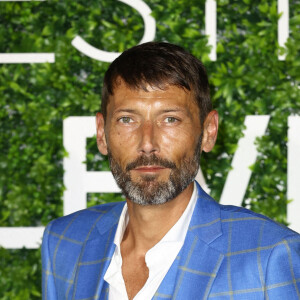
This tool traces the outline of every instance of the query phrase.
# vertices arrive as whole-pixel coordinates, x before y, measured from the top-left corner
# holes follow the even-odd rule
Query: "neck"
[[[191,183],[184,191],[171,201],[161,205],[152,205],[144,206],[136,204],[129,200],[127,200],[129,218],[129,222],[123,238],[122,244],[124,242],[130,245],[135,251],[143,255],[163,238],[165,234],[169,231],[182,215],[188,204],[193,193],[194,183]]]

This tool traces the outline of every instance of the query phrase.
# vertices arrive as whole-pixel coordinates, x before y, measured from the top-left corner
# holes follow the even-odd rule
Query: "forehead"
[[[151,85],[146,86],[147,90],[128,87],[123,81],[115,86],[114,90],[114,94],[110,96],[107,108],[109,110],[113,110],[120,107],[125,106],[135,107],[140,105],[165,106],[178,106],[193,110],[198,112],[198,106],[195,100],[193,93],[187,90],[177,86],[173,85],[165,85],[163,89],[149,86]]]

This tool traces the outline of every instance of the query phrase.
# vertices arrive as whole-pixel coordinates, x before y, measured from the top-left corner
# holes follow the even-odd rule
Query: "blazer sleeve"
[[[52,223],[49,223],[44,232],[41,252],[42,254],[42,299],[45,300],[54,300],[58,299],[55,285],[55,281],[52,266],[52,260],[49,242],[49,238],[50,230]]]
[[[265,293],[269,296],[265,299],[279,299],[300,300],[300,236],[297,234],[294,235],[285,239],[281,242],[277,243],[270,254],[267,266],[265,284]]]

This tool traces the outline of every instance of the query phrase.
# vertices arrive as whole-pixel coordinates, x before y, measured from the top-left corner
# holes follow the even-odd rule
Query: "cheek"
[[[134,135],[129,135],[125,134],[119,130],[115,129],[110,132],[109,141],[109,149],[111,152],[113,156],[118,162],[121,166],[123,168],[131,161],[134,159],[134,151],[136,148],[136,139]]]
[[[142,127],[139,124],[135,124],[131,126],[112,126],[110,134],[111,143],[116,147],[121,148],[123,148],[126,152],[128,148],[130,150],[128,151],[135,150],[136,150],[143,139],[143,131]]]
[[[164,155],[174,160],[179,161],[183,158],[189,156],[193,156],[197,145],[198,140],[198,136],[192,134],[192,130],[176,130],[172,131],[169,131],[168,134],[161,134],[161,149]]]

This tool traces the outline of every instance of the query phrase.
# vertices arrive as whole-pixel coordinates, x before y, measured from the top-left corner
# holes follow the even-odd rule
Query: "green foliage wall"
[[[56,60],[55,64],[4,64],[0,66],[0,226],[31,226],[46,225],[49,221],[62,215],[63,173],[62,160],[65,153],[62,144],[62,120],[69,116],[94,115],[99,109],[101,99],[100,95],[102,78],[108,64],[93,60],[78,52],[71,44],[71,40],[78,34],[95,47],[109,51],[122,51],[138,43],[144,31],[142,18],[133,8],[115,0],[90,0],[64,1],[52,0],[43,2],[0,2],[0,53],[29,52],[55,52]],[[271,118],[266,135],[257,141],[259,156],[256,163],[251,167],[253,172],[244,202],[253,209],[286,224],[287,117],[292,114],[300,114],[300,91],[299,87],[300,73],[300,0],[290,1],[290,36],[287,46],[287,56],[285,61],[278,61],[277,55],[280,50],[277,41],[277,0],[219,0],[217,4],[217,24],[218,41],[216,62],[210,62],[208,58],[209,49],[204,32],[204,0],[145,0],[152,10],[157,23],[156,40],[172,42],[183,46],[204,62],[210,76],[211,92],[214,105],[218,110],[221,118],[218,142],[213,152],[202,157],[202,167],[214,198],[219,199],[239,139],[242,135],[244,117],[251,114],[270,114]],[[0,299],[41,299],[40,286],[41,271],[39,250],[16,250],[0,249]],[[103,170],[108,168],[107,161],[93,159],[97,153],[95,140],[91,138],[88,142],[87,162],[89,170]],[[113,194],[100,195],[90,194],[89,205],[109,201],[116,201]]]

